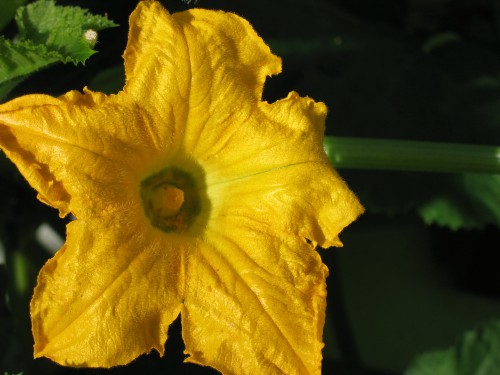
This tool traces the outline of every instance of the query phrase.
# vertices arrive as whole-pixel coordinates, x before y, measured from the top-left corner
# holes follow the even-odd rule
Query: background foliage
[[[500,231],[500,175],[338,169],[366,207],[367,213],[343,232],[344,249],[319,250],[330,269],[327,321],[325,329],[324,373],[398,375],[499,374],[500,331],[494,319],[500,319],[500,284],[498,242]],[[338,136],[500,145],[500,2],[493,0],[284,0],[267,1],[199,0],[196,6],[233,11],[248,19],[276,53],[283,58],[283,73],[267,80],[264,97],[269,102],[285,96],[292,89],[328,104],[327,135]],[[49,224],[64,239],[65,225],[55,211],[38,202],[33,191],[5,158],[0,158],[0,238],[6,263],[0,269],[0,372],[32,374],[115,373],[215,374],[211,369],[182,363],[182,343],[177,322],[172,328],[164,359],[154,354],[143,356],[128,366],[109,370],[66,369],[43,359],[33,361],[28,305],[38,270],[51,255],[38,238],[40,224]],[[95,53],[83,64],[59,64],[52,60],[49,66],[18,84],[6,99],[29,93],[40,92],[56,95],[85,86],[112,93],[123,85],[122,53],[125,48],[129,15],[138,1],[126,0],[59,0],[58,5],[82,6],[97,15],[105,14],[119,26],[100,31]],[[19,29],[10,16],[24,0],[1,1],[0,24],[7,39],[19,38]],[[163,2],[170,11],[189,9],[195,5],[173,0]],[[0,47],[1,57],[8,56]]]

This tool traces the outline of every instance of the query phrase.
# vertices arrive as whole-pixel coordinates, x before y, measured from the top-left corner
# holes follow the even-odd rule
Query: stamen
[[[152,191],[150,199],[151,206],[156,215],[166,218],[171,217],[178,214],[184,202],[184,191],[174,186],[170,185],[161,185]]]

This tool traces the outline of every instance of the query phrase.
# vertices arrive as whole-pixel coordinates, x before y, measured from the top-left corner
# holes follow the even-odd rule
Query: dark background
[[[401,139],[500,145],[500,4],[493,0],[335,0],[268,1],[200,0],[195,6],[232,11],[249,20],[275,53],[283,58],[283,73],[267,80],[263,99],[273,101],[293,90],[328,104],[327,135]],[[462,176],[420,172],[351,170],[339,169],[340,173],[366,206],[367,213],[345,230],[341,237],[345,245],[342,249],[318,249],[330,270],[323,374],[402,374],[416,355],[425,351],[450,346],[462,332],[488,319],[500,317],[500,285],[498,248],[500,215],[494,207],[500,207],[499,186],[492,188],[492,206],[487,209],[465,189]],[[0,305],[0,372],[32,374],[139,374],[216,374],[214,370],[184,363],[179,321],[172,325],[164,359],[153,353],[142,356],[128,366],[108,370],[66,369],[43,359],[33,360],[28,305],[37,272],[49,256],[34,239],[34,230],[43,222],[50,223],[64,238],[65,224],[55,211],[38,202],[34,193],[6,160],[0,160],[0,169],[5,177],[0,185],[0,230],[7,257],[7,266],[0,266],[0,292],[9,294],[9,301]],[[121,26],[100,32],[96,53],[84,65],[57,65],[32,76],[15,89],[11,97],[33,92],[42,92],[56,95],[85,86],[113,90],[120,86],[120,76],[96,81],[96,76],[105,70],[122,64],[121,54],[125,48],[129,15],[138,2],[119,0],[59,1],[59,5],[80,5],[95,14],[105,14]],[[426,219],[422,209],[441,196],[464,218],[457,226],[444,221]],[[24,291],[14,290],[15,272],[27,272],[30,284]],[[194,7],[177,0],[163,2],[172,13]],[[28,268],[18,271],[11,258],[23,256]],[[13,23],[6,30],[7,37],[15,36],[16,28]]]

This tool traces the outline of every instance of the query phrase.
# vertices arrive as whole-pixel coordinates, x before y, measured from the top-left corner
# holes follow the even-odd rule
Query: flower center
[[[141,196],[146,215],[149,219],[152,225],[160,229],[165,232],[182,232],[186,230],[200,211],[200,200],[197,191],[194,179],[187,173],[177,168],[171,167],[163,170],[156,174],[149,177],[142,181],[141,186]]]
[[[174,186],[168,185],[161,185],[153,189],[151,193],[150,202],[151,208],[156,215],[167,218],[174,216],[178,214],[181,208],[184,201],[184,191]]]

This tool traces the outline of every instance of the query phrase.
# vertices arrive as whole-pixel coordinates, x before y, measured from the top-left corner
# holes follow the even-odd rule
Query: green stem
[[[369,169],[432,172],[461,173],[500,173],[500,146],[489,146],[465,144],[395,140],[326,136],[324,142],[325,151],[336,168]]]

